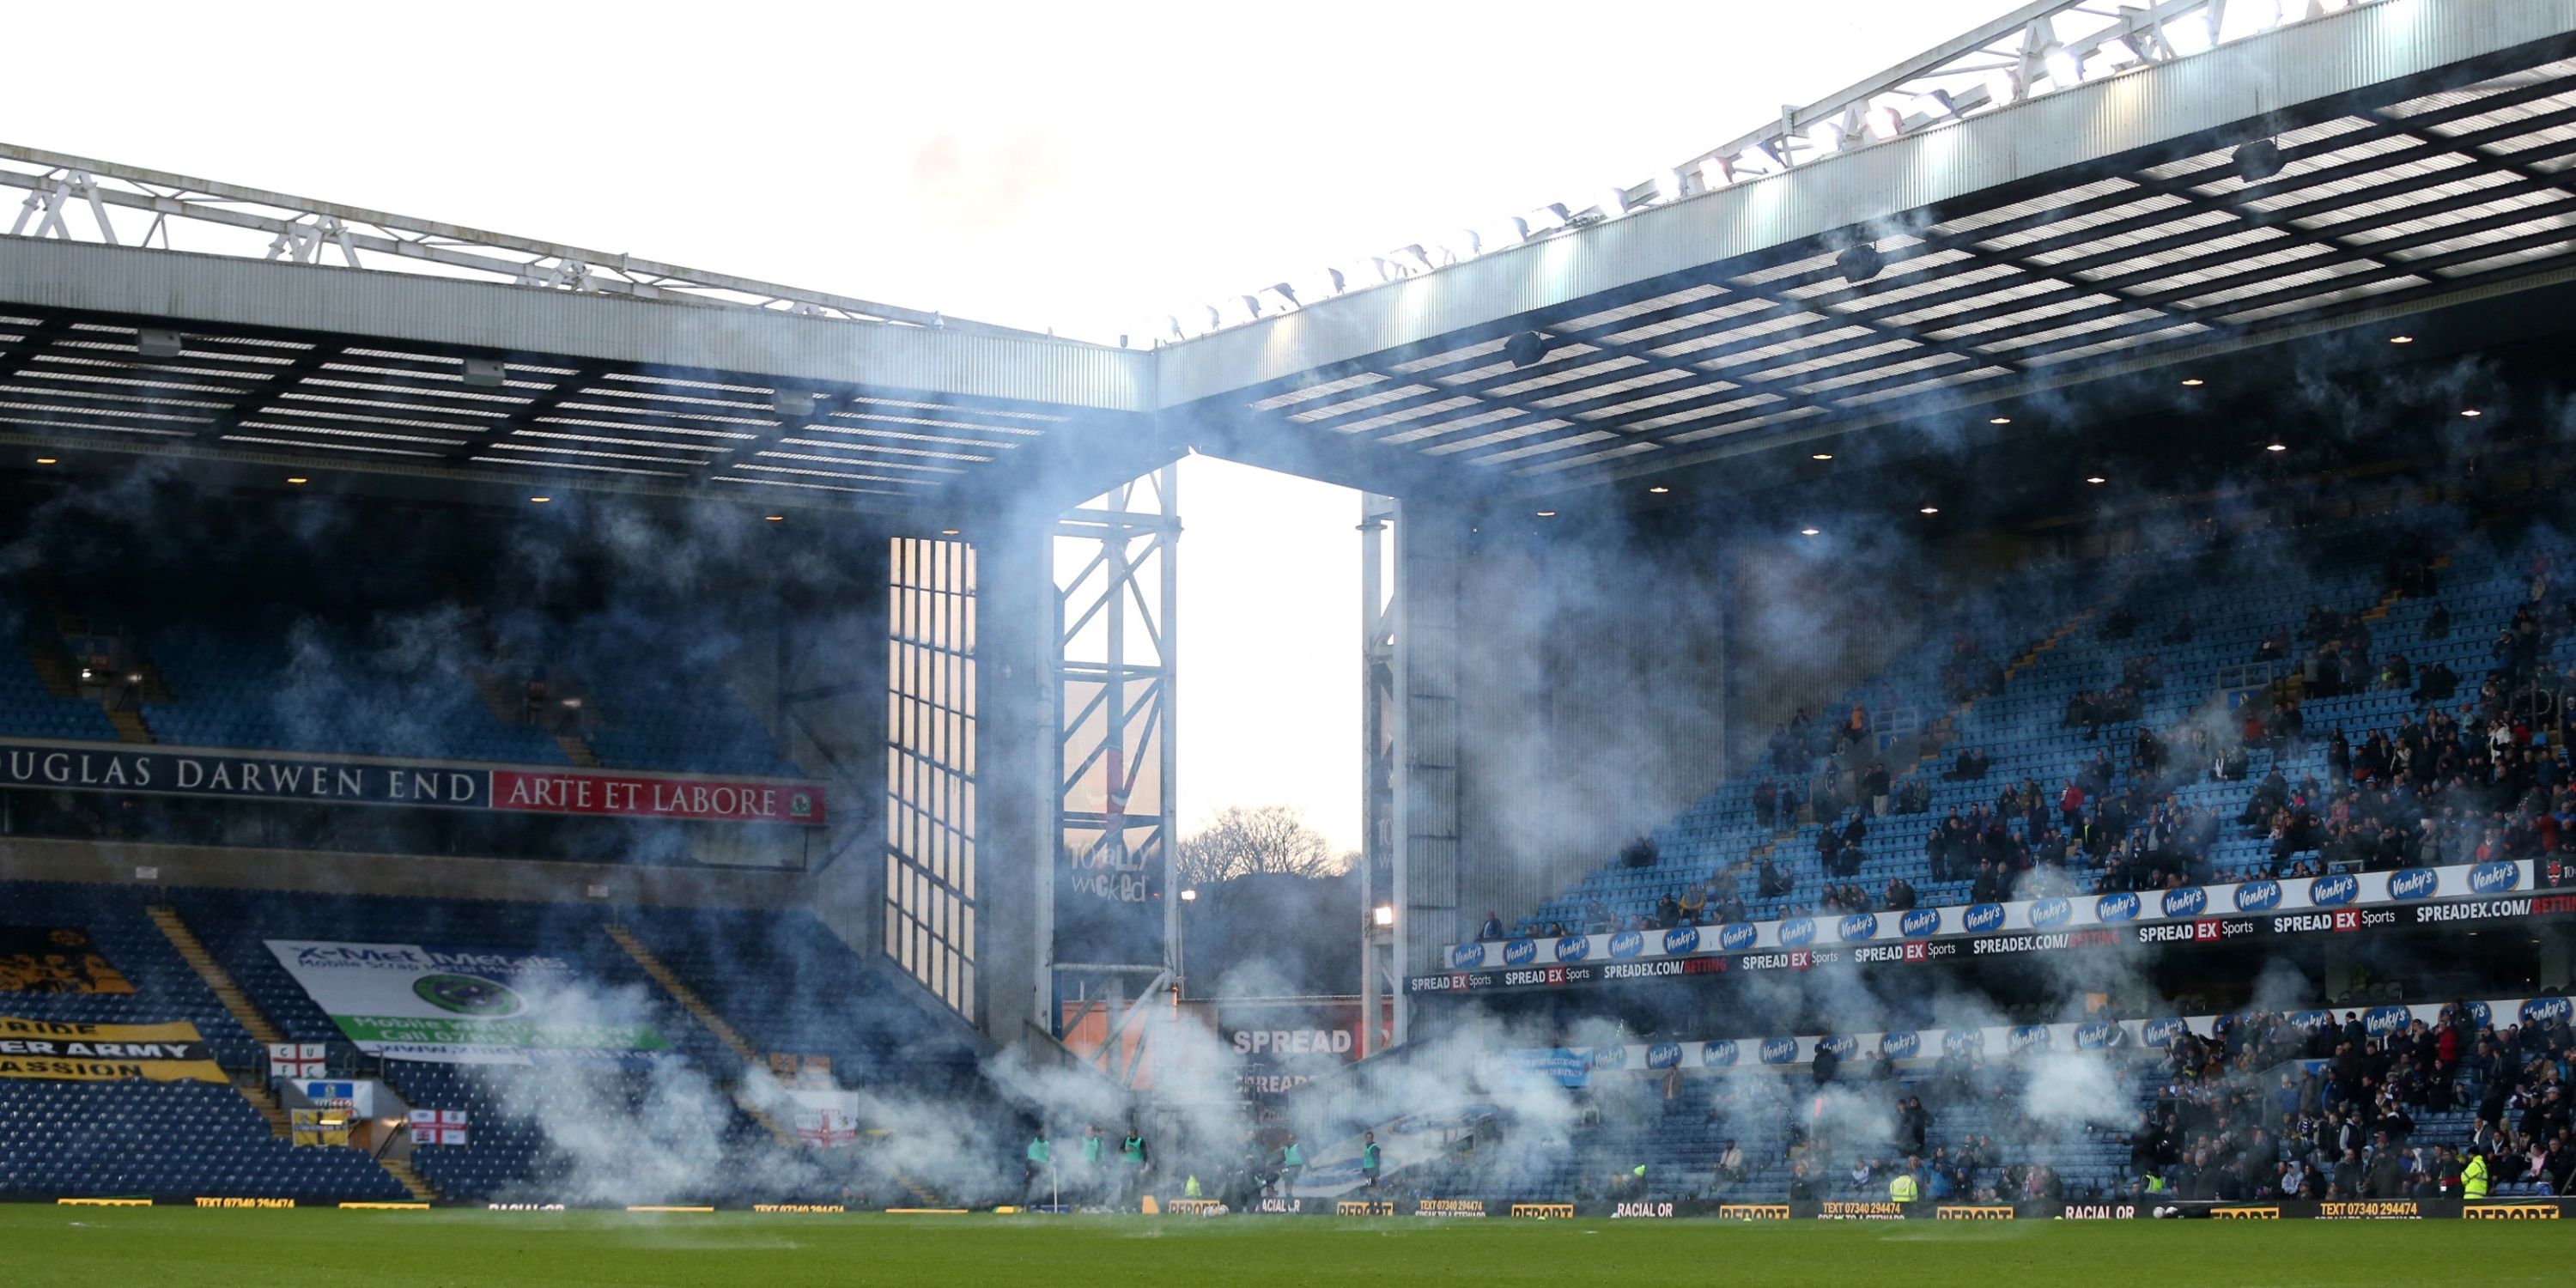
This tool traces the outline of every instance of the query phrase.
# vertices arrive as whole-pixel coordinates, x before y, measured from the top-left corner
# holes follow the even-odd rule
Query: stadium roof
[[[1158,373],[1161,399],[1205,428],[1212,451],[1258,460],[1357,459],[1383,477],[1466,471],[1488,489],[1540,492],[1671,471],[2104,377],[2379,322],[2569,280],[2576,248],[2576,4],[2390,0],[2288,26],[1808,160],[1771,175],[1611,217],[1599,209],[1572,216],[1570,231],[1173,346]],[[2240,145],[2277,140],[2278,173],[2240,170]],[[1875,275],[1847,275],[1840,257],[1864,244],[1876,250]],[[1544,356],[1515,363],[1505,342],[1528,332],[1544,337]]]
[[[1618,194],[1516,244],[1363,290],[1281,304],[1266,317],[1149,352],[1085,345],[873,303],[23,149],[0,148],[0,181],[31,190],[16,236],[0,238],[0,442],[97,448],[259,467],[340,468],[441,486],[583,485],[934,512],[1005,502],[1040,477],[1086,496],[1193,447],[1382,491],[1541,492],[1677,471],[2141,370],[2374,324],[2569,282],[2576,255],[2576,0],[2381,0],[2185,54],[2164,26],[2210,8],[2205,0],[2163,0],[2062,47],[2049,35],[2082,5],[2036,3],[1699,159],[1694,174]],[[176,220],[233,231],[262,259],[140,248]],[[1512,337],[1535,334],[1544,352],[1508,354]],[[1942,76],[1977,84],[1931,96]]]

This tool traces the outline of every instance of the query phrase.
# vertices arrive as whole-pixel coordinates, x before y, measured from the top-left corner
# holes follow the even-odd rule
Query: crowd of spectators
[[[2568,1095],[2571,1034],[2564,1016],[2496,1028],[2465,1003],[2454,1002],[2430,1025],[2419,1019],[2375,1035],[2357,1011],[2303,1028],[2276,1012],[2242,1015],[2222,1033],[2180,1036],[2166,1051],[2165,1084],[2129,1137],[2134,1192],[2190,1199],[2368,1199],[2460,1197],[2469,1158],[2483,1157],[2490,1193],[2565,1194],[2576,1174]],[[2474,1105],[2474,1125],[2465,1141],[2427,1141],[2422,1119],[2453,1114]]]

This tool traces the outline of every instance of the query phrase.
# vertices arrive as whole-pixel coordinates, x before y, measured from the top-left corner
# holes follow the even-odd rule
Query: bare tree
[[[1180,841],[1177,856],[1179,878],[1185,889],[1246,875],[1271,874],[1322,877],[1343,869],[1327,839],[1306,822],[1302,811],[1287,805],[1254,807],[1230,806],[1218,812],[1205,827]]]

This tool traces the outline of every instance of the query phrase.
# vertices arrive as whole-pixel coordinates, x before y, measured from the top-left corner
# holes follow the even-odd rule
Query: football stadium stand
[[[116,991],[85,993],[13,976],[0,1013],[53,1025],[192,1022],[232,1085],[129,1080],[95,1083],[0,1079],[0,1193],[21,1196],[159,1194],[340,1201],[581,1199],[612,1183],[635,1202],[831,1201],[847,1186],[904,1194],[860,1153],[822,1165],[798,1155],[789,1123],[744,1101],[740,1086],[774,1050],[828,1058],[843,1084],[959,1098],[978,1094],[1000,1122],[1012,1113],[978,1084],[976,1044],[959,1021],[912,1002],[807,913],[587,907],[534,901],[405,898],[196,888],[153,892],[64,883],[1,882],[10,922],[79,933],[117,974]],[[621,1061],[466,1064],[370,1055],[354,1044],[270,948],[270,940],[446,945],[480,954],[541,954],[568,962],[597,1015],[646,1023],[671,1053]],[[359,1150],[294,1148],[283,1137],[267,1051],[244,1020],[276,1041],[319,1046],[324,1063],[303,1076],[378,1079],[408,1107],[465,1111],[472,1126],[468,1143],[398,1150],[392,1171]],[[686,1176],[618,1175],[610,1163],[625,1146],[601,1139],[603,1121],[626,1123],[625,1141],[672,1129],[675,1103],[698,1168]],[[200,943],[210,969],[193,969],[183,953]],[[216,990],[238,989],[229,1007]]]
[[[2208,554],[2142,554],[2024,578],[1868,682],[1774,734],[1759,763],[1655,831],[1651,863],[1615,858],[1516,923],[1523,935],[1996,901],[2017,891],[2153,888],[2178,872],[2191,883],[2328,861],[2390,867],[2469,861],[2506,837],[2439,828],[2384,856],[2358,851],[2327,818],[2327,786],[2352,782],[2353,754],[2378,739],[2464,737],[2444,778],[2485,770],[2494,726],[2532,725],[2531,702],[2554,725],[2571,603],[2558,575],[2570,544],[2550,533],[2498,542],[2451,506],[2424,506],[2402,514],[2281,532]],[[1891,713],[1940,712],[1890,775],[1884,814],[1862,798]],[[2275,844],[2275,814],[2300,803],[2287,844]],[[1994,688],[1952,703],[1944,692],[1964,679]],[[2535,651],[2516,663],[2513,638],[2528,618]],[[2425,757],[2421,785],[2429,794],[2440,746]],[[1850,712],[1863,720],[1858,741],[1843,735]],[[2422,678],[2439,668],[2450,678],[2429,689]],[[2263,722],[2249,744],[2247,716]]]
[[[804,777],[714,669],[689,663],[685,650],[635,651],[634,642],[513,614],[500,632],[487,628],[472,585],[451,572],[419,562],[317,564],[275,556],[254,562],[163,571],[134,567],[39,566],[11,579],[6,594],[28,663],[0,667],[0,737],[114,739],[199,748],[405,757],[544,766],[572,763],[629,769]],[[724,639],[720,624],[663,620],[656,638]],[[504,636],[544,640],[544,661],[517,661]],[[268,597],[250,602],[236,592],[243,585],[262,585]]]

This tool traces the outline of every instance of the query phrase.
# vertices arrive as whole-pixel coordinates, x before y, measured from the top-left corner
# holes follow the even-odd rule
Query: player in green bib
[[[1083,1166],[1083,1174],[1078,1184],[1089,1200],[1096,1203],[1106,1201],[1111,1191],[1104,1168],[1107,1143],[1097,1123],[1088,1125],[1082,1145],[1081,1159]]]
[[[1122,1140],[1120,1151],[1122,1176],[1120,1206],[1125,1207],[1138,1201],[1143,1189],[1146,1154],[1144,1139],[1132,1130]]]

